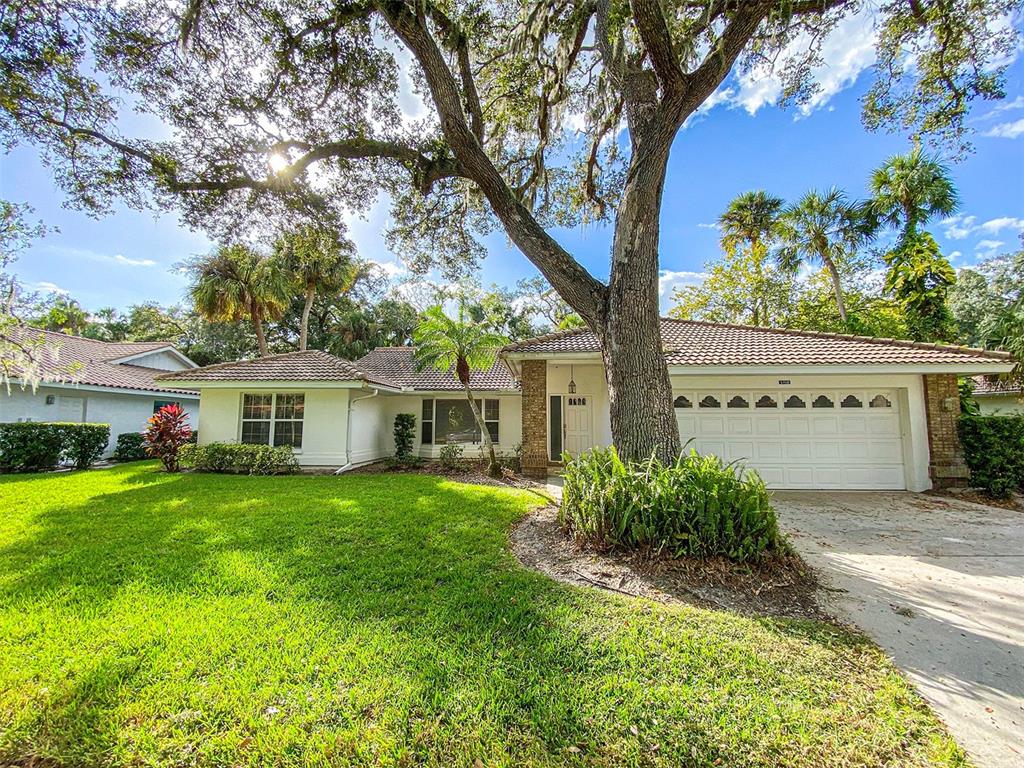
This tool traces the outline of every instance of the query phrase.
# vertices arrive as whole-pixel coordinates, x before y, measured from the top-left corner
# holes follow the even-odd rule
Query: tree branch
[[[663,96],[680,91],[684,86],[683,74],[674,51],[671,36],[659,0],[632,0],[634,18],[639,34],[657,75],[662,84]]]

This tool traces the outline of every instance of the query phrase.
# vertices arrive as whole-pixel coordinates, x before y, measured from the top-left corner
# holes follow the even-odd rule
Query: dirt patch
[[[510,538],[512,551],[522,564],[564,583],[592,587],[666,603],[688,604],[706,608],[725,609],[749,615],[797,618],[831,619],[816,600],[818,583],[811,568],[796,555],[780,556],[760,565],[740,565],[724,559],[700,560],[690,559],[670,560],[637,553],[597,552],[580,548],[569,539],[557,521],[557,507],[549,506],[527,515],[514,527]]]
[[[944,496],[973,503],[1024,512],[1024,494],[1012,492],[1005,498],[997,498],[990,496],[981,488],[970,487],[966,488],[955,488],[926,491],[927,495]]]
[[[448,469],[435,462],[427,462],[417,465],[396,466],[383,462],[376,462],[351,469],[347,474],[388,474],[392,473],[419,474],[444,477],[453,481],[474,484],[532,489],[541,489],[544,485],[507,470],[503,470],[500,478],[489,477],[480,465],[468,464],[459,469]]]

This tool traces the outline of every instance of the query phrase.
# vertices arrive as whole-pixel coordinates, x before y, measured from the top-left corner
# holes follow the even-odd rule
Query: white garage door
[[[682,440],[702,454],[715,454],[727,461],[740,461],[759,472],[769,487],[784,489],[905,489],[903,450],[897,393],[892,390],[845,389],[804,391],[677,391],[674,403]]]

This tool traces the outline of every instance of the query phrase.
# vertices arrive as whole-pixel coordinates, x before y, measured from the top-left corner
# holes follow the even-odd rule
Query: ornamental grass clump
[[[612,447],[592,450],[566,462],[559,520],[578,541],[598,546],[649,550],[674,557],[724,557],[737,561],[752,561],[783,547],[767,488],[758,474],[734,464],[724,464],[716,455],[701,456],[694,451],[680,456],[673,464],[664,464],[654,457],[640,462],[624,462]]]

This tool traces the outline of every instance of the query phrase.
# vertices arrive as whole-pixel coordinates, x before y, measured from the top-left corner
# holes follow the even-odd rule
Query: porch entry
[[[560,461],[563,451],[575,456],[593,447],[592,426],[592,396],[584,394],[561,394],[549,396],[549,457],[554,462]]]

